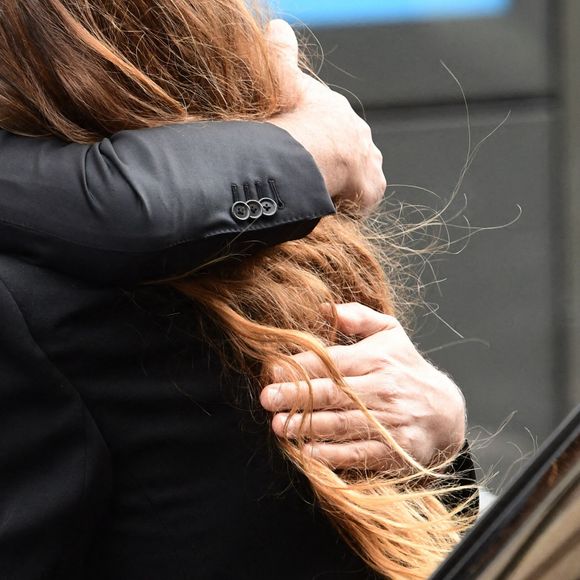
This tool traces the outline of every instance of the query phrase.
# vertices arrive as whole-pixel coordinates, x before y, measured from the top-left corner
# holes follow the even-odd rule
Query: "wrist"
[[[349,171],[347,161],[336,142],[330,138],[317,131],[313,131],[302,115],[291,112],[279,115],[269,120],[269,122],[285,130],[303,147],[308,151],[313,158],[324,180],[327,190],[333,199],[339,196],[345,189]]]
[[[459,454],[465,443],[467,429],[466,402],[461,390],[452,379],[447,374],[433,366],[430,367],[437,373],[433,378],[433,384],[437,386],[437,399],[440,403],[439,409],[441,420],[441,433],[442,437],[439,443],[438,450],[442,452],[445,458],[455,457]]]

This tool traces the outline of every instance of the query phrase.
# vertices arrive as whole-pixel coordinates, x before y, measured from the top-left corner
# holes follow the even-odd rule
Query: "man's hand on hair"
[[[350,388],[357,394],[377,420],[389,431],[397,442],[418,461],[426,466],[441,458],[449,458],[458,453],[464,444],[465,432],[465,401],[459,389],[449,377],[434,367],[420,355],[396,319],[358,304],[337,305],[339,330],[360,340],[353,345],[329,347],[328,351]],[[364,415],[328,378],[324,365],[313,353],[305,352],[294,357],[307,371],[312,380],[315,413],[305,421],[306,433],[311,439],[307,451],[335,469],[362,468],[378,470],[400,467],[395,453],[376,436],[376,430]],[[277,374],[277,383],[264,387],[260,400],[265,409],[274,413],[272,428],[279,437],[293,438],[302,419],[299,413],[288,422],[288,411],[295,407],[301,410],[308,399],[308,385],[284,382],[287,377]]]
[[[336,199],[347,199],[355,201],[361,210],[370,210],[382,200],[387,185],[382,166],[383,162],[382,154],[373,142],[371,130],[367,123],[356,114],[345,97],[335,92],[300,69],[298,43],[293,29],[284,20],[272,20],[269,26],[268,33],[286,111],[269,121],[286,130],[312,154],[324,178],[331,196]]]

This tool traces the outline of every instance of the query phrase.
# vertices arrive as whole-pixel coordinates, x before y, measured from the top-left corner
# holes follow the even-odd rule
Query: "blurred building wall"
[[[515,0],[505,14],[476,18],[321,28],[313,29],[327,56],[321,77],[359,97],[383,154],[391,199],[440,208],[449,200],[464,166],[468,149],[466,110],[459,87],[439,61],[444,61],[464,87],[470,109],[472,149],[499,126],[509,112],[509,118],[481,148],[446,215],[448,219],[466,203],[463,215],[474,228],[472,238],[459,255],[441,256],[432,261],[441,284],[428,286],[427,299],[431,309],[418,314],[416,339],[438,365],[452,374],[466,394],[472,435],[496,432],[506,419],[512,417],[500,433],[476,453],[485,472],[501,471],[492,487],[500,488],[538,444],[542,442],[578,398],[577,379],[580,374],[580,235],[571,243],[580,221],[580,203],[571,181],[580,186],[580,174],[566,165],[574,141],[568,117],[574,109],[580,119],[580,86],[568,80],[580,63],[579,49],[564,57],[570,41],[580,34],[580,3],[543,0]],[[451,239],[459,240],[468,230],[450,227]],[[438,197],[407,185],[433,190]],[[477,227],[492,228],[501,228],[477,233]],[[451,221],[461,227],[462,217]],[[432,282],[427,270],[425,282]]]

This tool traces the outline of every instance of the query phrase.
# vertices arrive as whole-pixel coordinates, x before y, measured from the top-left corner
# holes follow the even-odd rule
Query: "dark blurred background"
[[[278,0],[279,12],[291,22],[293,17],[311,27],[326,56],[320,76],[335,88],[340,87],[363,110],[384,155],[391,202],[399,200],[443,210],[453,194],[468,154],[468,124],[461,89],[440,61],[444,61],[464,88],[471,113],[472,149],[510,114],[507,122],[483,145],[444,217],[450,220],[451,251],[466,245],[459,240],[467,233],[465,217],[473,227],[470,241],[459,254],[438,256],[433,262],[439,286],[427,269],[422,280],[428,285],[426,297],[431,308],[418,312],[415,338],[436,364],[450,373],[463,389],[467,400],[472,439],[496,435],[485,445],[478,443],[477,457],[485,474],[499,472],[489,487],[499,492],[580,398],[580,2],[572,0]],[[432,190],[437,196],[399,183]],[[451,218],[460,209],[464,217]]]

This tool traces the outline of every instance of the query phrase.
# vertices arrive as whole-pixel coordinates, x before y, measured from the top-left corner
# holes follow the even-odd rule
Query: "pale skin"
[[[422,357],[396,319],[359,304],[337,305],[339,331],[358,340],[354,345],[328,347],[328,352],[352,390],[357,394],[377,420],[394,436],[395,440],[419,462],[428,466],[440,453],[442,458],[452,457],[460,450],[465,438],[465,404],[461,392],[452,380]],[[314,441],[306,448],[314,455],[336,469],[359,467],[386,469],[396,466],[391,449],[379,439],[376,429],[353,403],[327,376],[327,371],[319,358],[309,351],[294,357],[307,371],[311,379],[315,411],[306,423],[306,434]],[[295,415],[288,421],[288,412],[294,405],[302,409],[309,396],[308,384],[285,382],[283,374],[277,374],[278,382],[268,386],[261,392],[261,403],[269,411],[275,413],[271,427],[279,437],[294,437],[302,421],[300,414]]]
[[[356,201],[361,210],[371,211],[383,198],[387,184],[383,169],[383,156],[373,141],[370,126],[355,113],[347,99],[302,71],[298,64],[298,44],[294,31],[285,21],[275,20],[270,23],[268,33],[278,70],[283,100],[289,110],[269,121],[286,130],[312,154],[325,180],[328,190],[335,199],[348,199]]]
[[[359,340],[352,345],[330,347],[328,351],[349,386],[362,400],[374,416],[415,459],[425,465],[431,465],[437,458],[454,456],[462,447],[465,439],[465,402],[460,390],[450,378],[423,358],[395,318],[358,304],[337,305],[339,330]],[[370,128],[353,110],[346,99],[303,72],[298,65],[298,44],[292,28],[281,20],[271,21],[268,33],[274,55],[287,111],[270,121],[286,130],[314,156],[333,199],[354,199],[362,210],[370,211],[381,201],[386,188],[382,155],[373,142]],[[308,418],[309,452],[335,469],[356,468],[386,469],[398,467],[389,446],[378,440],[376,430],[368,420],[330,380],[320,360],[312,353],[305,352],[294,356],[312,379],[314,413]],[[308,395],[307,385],[288,382],[288,377],[278,374],[276,383],[264,387],[260,399],[265,409],[273,413],[272,427],[277,436],[292,438],[302,418],[299,414],[288,422],[288,411],[295,407],[302,409]]]

